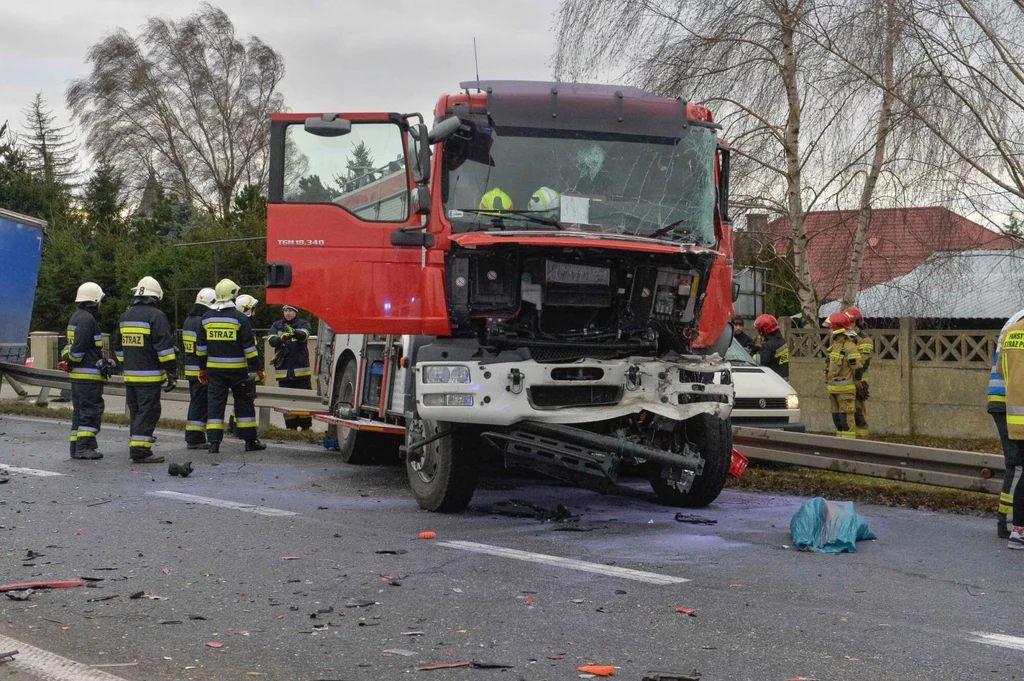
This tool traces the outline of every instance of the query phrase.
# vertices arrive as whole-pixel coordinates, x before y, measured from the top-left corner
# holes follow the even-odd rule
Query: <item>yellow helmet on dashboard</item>
[[[499,188],[495,187],[484,194],[480,200],[479,207],[481,214],[488,215],[500,215],[501,212],[513,210],[513,203],[511,197]]]

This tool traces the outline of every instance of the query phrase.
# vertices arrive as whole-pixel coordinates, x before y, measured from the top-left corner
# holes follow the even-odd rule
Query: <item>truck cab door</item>
[[[413,183],[409,160],[409,127],[402,115],[391,113],[334,114],[276,114],[272,115],[267,237],[268,303],[292,305],[316,314],[336,333],[421,334],[424,315],[425,252],[422,246],[392,245],[392,233],[402,228],[418,229],[423,219],[408,207]],[[431,279],[442,280],[439,271]]]

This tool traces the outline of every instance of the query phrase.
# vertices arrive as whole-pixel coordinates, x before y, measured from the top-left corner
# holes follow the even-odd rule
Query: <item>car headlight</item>
[[[426,384],[468,384],[471,379],[470,372],[467,366],[455,365],[433,365],[425,367],[423,375],[423,382]]]
[[[800,404],[798,394],[790,394],[786,396],[786,408],[792,410],[799,409]]]

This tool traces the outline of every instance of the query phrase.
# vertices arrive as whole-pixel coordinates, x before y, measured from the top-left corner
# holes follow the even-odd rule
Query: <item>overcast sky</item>
[[[481,79],[549,80],[554,38],[551,29],[558,0],[507,0],[499,5],[466,0],[212,0],[231,17],[240,37],[256,35],[279,52],[285,60],[286,74],[280,86],[290,109],[299,112],[340,111],[419,111],[427,115],[440,94],[457,90],[458,82],[474,78],[473,37],[477,38]],[[22,129],[23,110],[40,90],[62,123],[68,121],[63,95],[69,80],[86,74],[85,54],[90,46],[119,26],[136,35],[148,16],[183,17],[199,8],[200,0],[51,0],[44,2],[0,1],[0,123],[9,119],[14,130]]]

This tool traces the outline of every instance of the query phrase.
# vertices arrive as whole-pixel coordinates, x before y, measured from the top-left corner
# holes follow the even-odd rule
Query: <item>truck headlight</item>
[[[471,379],[469,368],[461,365],[432,365],[424,368],[423,381],[426,384],[468,384]]]
[[[790,394],[786,396],[786,409],[792,410],[799,409],[800,404],[798,394]]]

